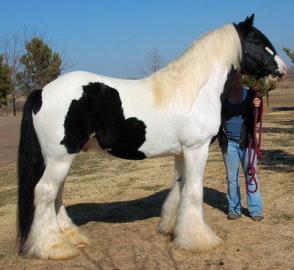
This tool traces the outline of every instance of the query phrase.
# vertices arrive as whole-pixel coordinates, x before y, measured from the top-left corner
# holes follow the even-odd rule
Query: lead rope
[[[261,98],[260,110],[260,112],[258,108],[254,108],[254,120],[253,133],[251,138],[250,139],[248,147],[248,171],[249,179],[246,180],[246,191],[250,193],[255,193],[258,189],[258,183],[256,177],[256,169],[254,165],[254,161],[257,155],[258,159],[262,159],[262,156],[260,148],[261,144],[262,132],[262,127],[263,105],[263,101]],[[259,133],[258,140],[257,142],[256,130],[257,126],[258,118],[260,118],[259,127]],[[254,184],[255,185],[255,189],[250,191],[249,186]],[[254,151],[252,151],[252,148],[254,148]]]

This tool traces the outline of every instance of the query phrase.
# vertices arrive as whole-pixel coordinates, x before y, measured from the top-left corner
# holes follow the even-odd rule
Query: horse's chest
[[[220,124],[221,120],[221,103],[216,99],[212,99],[209,103],[205,102],[202,102],[195,107],[190,115],[183,119],[182,123],[182,127],[180,133],[180,139],[182,144],[188,146],[194,146],[201,145],[209,140],[216,135],[219,129]]]

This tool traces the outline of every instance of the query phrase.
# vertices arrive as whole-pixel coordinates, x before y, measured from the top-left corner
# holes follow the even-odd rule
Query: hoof
[[[200,232],[198,233],[193,235],[185,234],[181,234],[175,235],[175,237],[173,241],[174,245],[178,248],[186,250],[191,251],[199,252],[212,250],[222,243],[222,240],[217,236],[209,229],[202,233]]]
[[[157,232],[159,233],[169,235],[167,234],[172,234],[175,226],[175,222],[166,222],[162,221],[158,224],[157,228]]]
[[[50,246],[48,251],[48,255],[47,259],[45,256],[45,259],[62,260],[64,260],[72,258],[78,255],[79,253],[79,249],[78,249],[67,240],[67,242],[63,243],[56,243]]]
[[[72,244],[79,248],[83,247],[87,245],[90,245],[90,240],[84,235],[80,232],[78,228],[73,228],[75,229],[72,229],[64,231],[65,234],[69,240]]]
[[[49,242],[48,239],[37,239],[32,245],[32,241],[27,241],[27,242],[24,249],[24,255],[25,255],[38,258],[43,259],[62,260],[69,259],[79,254],[79,249],[77,249],[61,232],[55,239]]]

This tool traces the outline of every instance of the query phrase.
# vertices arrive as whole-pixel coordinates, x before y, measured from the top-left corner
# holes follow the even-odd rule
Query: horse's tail
[[[40,109],[42,102],[41,90],[34,90],[28,97],[24,106],[22,119],[20,133],[20,139],[18,151],[18,237],[20,241],[20,253],[24,253],[24,243],[26,242],[33,221],[35,208],[34,205],[34,190],[36,185],[42,176],[45,169],[44,160],[42,155],[40,146],[33,124],[33,120],[32,115],[34,111],[35,115]]]

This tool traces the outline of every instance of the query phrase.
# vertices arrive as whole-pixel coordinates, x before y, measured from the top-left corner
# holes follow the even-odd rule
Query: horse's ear
[[[241,29],[246,32],[250,31],[253,26],[254,18],[255,15],[253,13],[249,18],[247,15],[246,19],[238,24],[239,29]]]
[[[253,13],[249,18],[248,15],[244,22],[248,28],[252,28],[254,22],[254,18],[255,14]]]

